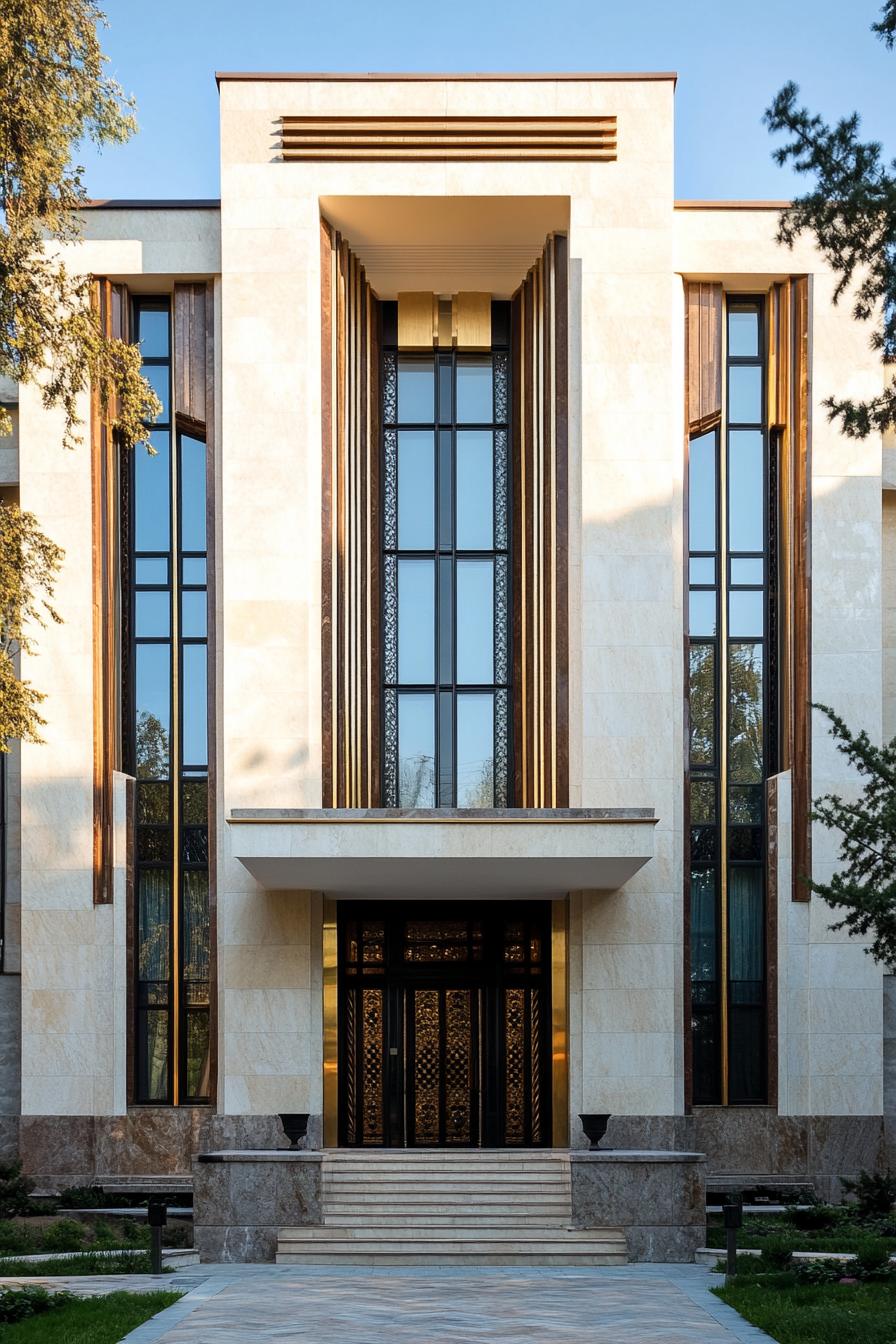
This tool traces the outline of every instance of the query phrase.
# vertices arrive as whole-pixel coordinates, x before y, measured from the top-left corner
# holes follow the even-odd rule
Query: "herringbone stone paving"
[[[709,1294],[710,1273],[694,1266],[628,1267],[621,1269],[472,1269],[427,1270],[339,1268],[210,1267],[209,1277],[179,1303],[127,1337],[127,1344],[251,1344],[309,1340],[316,1344],[456,1344],[533,1344],[728,1344],[769,1339]]]

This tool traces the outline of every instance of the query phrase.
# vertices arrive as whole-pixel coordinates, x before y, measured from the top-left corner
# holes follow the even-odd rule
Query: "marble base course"
[[[690,1262],[705,1239],[706,1155],[693,1152],[626,1150],[599,1150],[570,1153],[572,1216],[573,1226],[584,1229],[620,1225],[625,1233],[630,1260],[638,1262]]]
[[[236,1151],[199,1154],[193,1163],[194,1246],[203,1262],[220,1263],[274,1262],[279,1230],[285,1226],[317,1226],[322,1224],[322,1153],[286,1150],[282,1151]]]

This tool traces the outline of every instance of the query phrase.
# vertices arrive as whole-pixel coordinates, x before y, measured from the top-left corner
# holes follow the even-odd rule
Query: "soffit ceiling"
[[[325,196],[320,199],[321,214],[343,234],[363,264],[373,289],[380,299],[395,299],[400,291],[425,291],[447,296],[468,291],[491,293],[496,298],[510,298],[541,253],[548,233],[569,229],[569,198],[561,196],[455,196],[427,197],[399,196]]]

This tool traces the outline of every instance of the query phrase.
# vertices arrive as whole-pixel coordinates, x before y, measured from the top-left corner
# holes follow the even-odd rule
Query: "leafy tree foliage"
[[[808,885],[832,907],[846,913],[833,927],[870,941],[866,950],[890,969],[896,972],[896,739],[881,748],[873,744],[865,730],[853,736],[845,722],[828,707],[820,704],[816,707],[830,719],[832,737],[864,782],[860,798],[849,802],[832,793],[815,800],[812,819],[841,833],[840,853],[841,869],[827,884],[810,880]]]
[[[41,742],[40,729],[45,722],[37,708],[45,696],[29,683],[18,678],[16,662],[19,651],[34,652],[35,641],[31,631],[35,625],[45,627],[48,620],[59,623],[60,618],[52,604],[56,578],[63,556],[62,550],[41,533],[36,516],[12,504],[1,504],[0,509],[0,752],[8,751],[8,738]]]
[[[885,162],[879,142],[860,140],[860,117],[856,112],[831,125],[798,103],[799,87],[790,81],[778,93],[763,117],[771,132],[784,132],[791,138],[774,152],[775,160],[815,179],[813,190],[797,198],[780,216],[777,239],[791,247],[799,234],[809,234],[838,278],[835,302],[851,289],[854,318],[875,323],[871,342],[885,360],[896,358],[896,160]],[[845,435],[861,438],[896,426],[896,378],[889,378],[881,394],[865,402],[830,395],[824,403],[830,419],[838,421]],[[871,27],[890,50],[896,43],[896,0],[886,0],[879,22]]]
[[[87,200],[82,168],[71,160],[79,144],[89,139],[99,146],[124,142],[135,130],[132,103],[106,74],[97,32],[106,17],[92,0],[5,0],[0,13],[0,372],[18,383],[38,382],[45,405],[64,409],[66,445],[80,441],[77,398],[92,382],[105,410],[114,400],[117,410],[115,427],[128,447],[145,439],[144,421],[154,419],[160,410],[158,400],[140,373],[138,350],[125,342],[105,338],[91,303],[91,277],[71,273],[62,260],[62,247],[80,237],[79,209]],[[9,415],[0,409],[0,433],[10,433]]]

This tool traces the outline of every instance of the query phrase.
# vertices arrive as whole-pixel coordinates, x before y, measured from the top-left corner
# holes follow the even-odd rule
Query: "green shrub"
[[[862,1170],[856,1181],[842,1180],[844,1191],[855,1196],[857,1209],[861,1217],[882,1216],[888,1215],[896,1203],[896,1176],[888,1166],[885,1172],[871,1173]]]
[[[58,1207],[72,1209],[108,1207],[102,1187],[92,1184],[71,1186],[60,1192],[57,1202]]]
[[[37,1248],[36,1240],[30,1229],[21,1226],[10,1221],[0,1221],[0,1256],[33,1253]]]
[[[74,1300],[72,1295],[66,1292],[51,1293],[42,1287],[34,1286],[26,1286],[9,1290],[0,1288],[0,1325],[11,1324],[64,1306]]]
[[[71,1219],[61,1219],[45,1228],[41,1240],[41,1250],[45,1252],[68,1252],[81,1250],[84,1244],[86,1230],[82,1224]]]
[[[864,1274],[875,1273],[889,1264],[889,1249],[881,1243],[871,1242],[858,1251],[855,1263]]]
[[[839,1220],[837,1210],[832,1206],[821,1203],[814,1203],[806,1207],[789,1207],[786,1215],[791,1224],[800,1231],[818,1231],[827,1230],[835,1226]]]
[[[816,1260],[795,1262],[794,1273],[798,1283],[813,1286],[819,1286],[840,1281],[844,1274],[848,1274],[852,1271],[839,1262]]]
[[[30,1195],[33,1188],[33,1182],[22,1175],[21,1163],[17,1161],[10,1163],[0,1163],[0,1219],[8,1219],[15,1216],[27,1215],[42,1211],[41,1206],[31,1199]]]
[[[793,1248],[792,1239],[782,1236],[768,1238],[766,1245],[762,1248],[761,1257],[763,1268],[773,1270],[782,1270],[789,1267]]]

